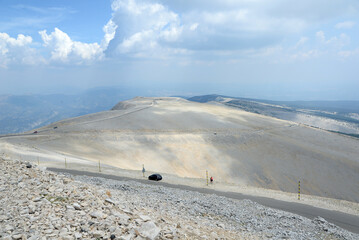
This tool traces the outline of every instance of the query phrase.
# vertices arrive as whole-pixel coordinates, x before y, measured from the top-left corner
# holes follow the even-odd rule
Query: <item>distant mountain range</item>
[[[102,111],[109,110],[120,101],[132,98],[136,94],[127,90],[112,88],[96,88],[77,95],[56,94],[48,95],[4,95],[0,96],[0,134],[17,133],[27,131],[44,126],[57,121],[64,119]],[[275,101],[225,96],[221,95],[212,94],[210,95],[196,96],[188,98],[182,97],[190,101],[205,103],[211,102],[237,108],[251,112],[300,123],[319,128],[350,135],[355,137],[359,137],[359,101]]]
[[[241,109],[246,111],[300,123],[311,126],[356,137],[359,137],[359,101],[275,101],[233,97],[213,94],[211,95],[196,96],[187,99],[191,101],[205,103],[214,102]]]

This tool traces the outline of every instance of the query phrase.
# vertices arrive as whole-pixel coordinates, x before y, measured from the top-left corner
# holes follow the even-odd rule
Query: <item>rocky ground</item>
[[[65,176],[52,173],[19,161],[11,161],[0,159],[0,239],[359,239],[358,235],[346,231],[327,222],[319,217],[312,220],[293,214],[265,207],[248,200],[238,201],[212,195],[206,195],[194,192],[142,184],[132,181],[117,181],[98,178]]]

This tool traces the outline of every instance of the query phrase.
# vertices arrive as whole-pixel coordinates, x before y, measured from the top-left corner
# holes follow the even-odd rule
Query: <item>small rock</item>
[[[26,164],[26,168],[32,168],[32,165],[31,164],[27,162]]]
[[[97,211],[90,213],[90,216],[93,218],[101,218],[103,215],[101,212]]]
[[[66,209],[69,210],[75,210],[75,208],[74,207],[70,205],[66,205]]]
[[[29,207],[29,214],[34,214],[35,212],[35,206],[31,205]]]
[[[152,219],[148,216],[142,215],[140,215],[140,218],[145,222],[149,221]]]
[[[68,234],[68,229],[64,227],[64,228],[61,229],[59,234],[61,235],[59,236],[64,236]]]
[[[126,209],[123,209],[123,212],[130,215],[132,215],[134,214],[130,211]]]
[[[107,202],[115,205],[115,203],[112,199],[108,198],[109,199],[105,199],[105,202]]]
[[[64,185],[65,184],[67,184],[71,182],[71,179],[65,178],[63,180]]]
[[[149,222],[144,222],[141,226],[139,230],[140,235],[145,238],[151,239],[151,240],[155,239],[158,235],[160,231],[160,227],[159,229],[152,221],[147,221]]]
[[[46,191],[42,191],[41,190],[40,195],[44,196],[48,195],[48,192]]]
[[[69,233],[65,233],[63,234],[59,234],[57,239],[66,240],[73,240],[74,238],[74,237],[69,235]],[[48,235],[51,236],[53,235]]]
[[[211,232],[210,236],[212,240],[213,239],[217,239],[218,237],[216,233],[215,232]]]
[[[7,232],[15,230],[14,229],[14,227],[10,225],[7,225],[5,228],[6,233]]]
[[[137,225],[140,225],[143,221],[140,219],[136,219],[134,220]]]
[[[81,233],[77,233],[77,231],[74,235],[75,239],[81,239],[82,238],[82,234]]]
[[[41,197],[37,197],[33,199],[33,202],[37,202],[41,201]]]
[[[22,238],[22,234],[15,234],[17,235],[12,235],[12,239],[21,239]]]
[[[48,229],[43,232],[46,234],[51,234],[53,231],[54,230]]]
[[[93,237],[98,238],[103,238],[105,234],[103,231],[96,231],[92,233]]]
[[[316,217],[313,221],[315,221],[321,223],[326,223],[327,222],[324,218],[320,217]]]
[[[114,240],[116,237],[113,233],[110,237],[111,240]]]
[[[81,206],[77,203],[74,203],[73,206],[75,210],[81,210]]]
[[[165,239],[174,239],[174,236],[171,234],[166,234],[164,235]]]
[[[26,240],[35,240],[40,239],[39,236],[35,235],[32,236]]]
[[[217,226],[223,229],[225,228],[225,225],[222,223],[218,223]]]

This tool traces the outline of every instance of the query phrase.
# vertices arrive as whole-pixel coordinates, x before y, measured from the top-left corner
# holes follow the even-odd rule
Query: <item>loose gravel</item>
[[[93,177],[64,175],[48,172],[28,163],[0,159],[0,239],[140,239],[359,239],[359,235],[351,233],[332,224],[319,217],[312,220],[293,214],[265,207],[249,200],[234,200],[217,196],[153,185],[147,185],[132,181],[119,181]]]

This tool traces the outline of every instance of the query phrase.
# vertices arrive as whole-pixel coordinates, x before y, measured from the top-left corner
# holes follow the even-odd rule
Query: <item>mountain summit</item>
[[[148,98],[138,97],[131,100],[120,102],[111,110],[65,120],[37,129],[38,133],[2,139],[0,142],[16,145],[22,144],[46,153],[60,153],[64,156],[70,156],[89,161],[97,162],[122,168],[135,170],[142,169],[142,164],[152,171],[176,174],[182,177],[204,177],[206,170],[218,181],[273,189],[296,193],[298,180],[302,183],[304,193],[359,202],[359,190],[357,186],[359,179],[359,151],[357,139],[283,120],[248,112],[216,103],[197,103],[178,98]]]

